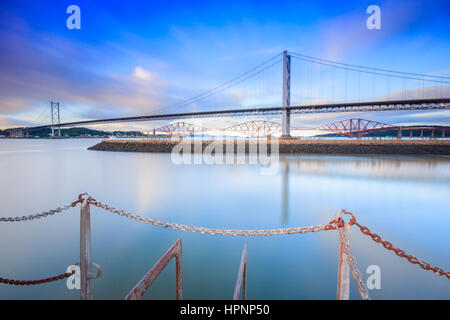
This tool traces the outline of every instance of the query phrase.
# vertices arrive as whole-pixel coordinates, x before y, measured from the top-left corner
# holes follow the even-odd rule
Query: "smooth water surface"
[[[439,156],[295,156],[281,159],[278,175],[261,176],[259,165],[173,165],[169,154],[131,153],[88,151],[88,147],[100,141],[93,139],[52,140],[16,140],[0,139],[1,216],[22,216],[54,208],[74,201],[80,192],[87,192],[100,201],[141,215],[181,224],[219,228],[258,229],[305,226],[328,223],[339,209],[344,208],[354,212],[359,222],[405,251],[446,270],[450,271],[450,254],[448,248],[450,241],[450,158]],[[338,235],[335,231],[268,237],[230,237],[175,231],[141,223],[108,213],[98,208],[91,208],[93,260],[102,266],[103,274],[94,283],[94,299],[122,299],[143,275],[178,237],[183,240],[183,298],[188,299],[228,299],[232,297],[243,245],[248,245],[247,299],[335,299],[338,261]],[[0,277],[18,279],[38,279],[64,272],[68,266],[79,259],[79,206],[65,213],[34,221],[15,223],[0,223]],[[369,265],[378,265],[381,269],[381,290],[369,290],[373,299],[450,299],[450,281],[418,267],[388,251],[353,227],[351,237],[352,249],[364,278],[368,277],[366,270]],[[0,299],[79,299],[79,290],[67,290],[65,279],[54,283],[28,287],[0,286]],[[150,299],[175,299],[175,264],[173,260],[144,296]],[[356,285],[351,282],[351,299],[359,299]]]

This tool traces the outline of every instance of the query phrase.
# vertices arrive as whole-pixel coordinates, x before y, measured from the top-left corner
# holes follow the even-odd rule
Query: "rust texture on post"
[[[233,300],[239,300],[241,285],[243,282],[242,289],[243,287],[242,299],[245,300],[246,292],[246,280],[247,258],[247,247],[248,246],[244,245],[240,264],[237,277],[233,298]]]
[[[350,282],[350,271],[349,258],[345,252],[344,247],[345,244],[341,241],[340,242],[339,260],[338,273],[337,296],[337,300],[349,300]],[[350,238],[350,224],[346,222],[343,228],[343,231],[348,239]]]
[[[92,261],[91,238],[90,215],[90,209],[88,200],[81,203],[80,216],[80,271],[81,281],[80,300],[93,300],[92,285],[92,278],[90,275],[92,268]]]
[[[183,290],[182,283],[182,249],[181,240],[177,240],[179,241],[179,246],[178,251],[176,256],[176,292],[177,300],[182,300],[182,288]]]
[[[176,291],[177,299],[181,301],[182,297],[182,243],[179,238],[153,266],[131,290],[125,298],[127,300],[140,300],[150,286],[168,264],[175,256],[176,260]]]

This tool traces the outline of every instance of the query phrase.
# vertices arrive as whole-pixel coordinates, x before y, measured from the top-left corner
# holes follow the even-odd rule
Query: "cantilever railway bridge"
[[[403,136],[403,132],[409,132],[411,138],[414,131],[419,131],[422,138],[424,135],[424,131],[429,132],[431,137],[439,137],[438,133],[442,137],[446,137],[446,132],[450,132],[450,126],[409,126],[405,127],[394,125],[358,118],[352,118],[346,120],[329,123],[316,127],[309,128],[291,127],[291,131],[304,131],[309,130],[318,132],[322,131],[326,133],[334,133],[349,137],[361,137],[372,133],[384,131],[398,131],[398,137]],[[158,128],[153,130],[153,134],[160,133],[166,134],[172,136],[177,136],[181,137],[201,133],[207,133],[211,131],[227,133],[238,133],[250,137],[264,137],[273,136],[279,134],[282,130],[281,124],[275,122],[263,120],[253,120],[220,129],[214,129],[199,127],[189,123],[183,122],[179,122]]]

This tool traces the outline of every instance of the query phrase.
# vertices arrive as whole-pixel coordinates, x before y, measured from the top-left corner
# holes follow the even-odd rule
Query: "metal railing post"
[[[337,300],[349,300],[350,282],[350,273],[349,256],[345,253],[344,246],[346,244],[341,241],[340,242],[339,260],[338,273],[337,296]],[[343,231],[348,239],[350,238],[350,229],[351,225],[349,223],[345,223],[342,231]]]
[[[248,246],[244,245],[240,264],[236,281],[234,293],[233,298],[233,300],[239,300],[241,284],[243,281],[242,288],[242,300],[245,300],[246,294],[246,280],[247,258],[247,247]]]
[[[154,281],[173,258],[177,259],[176,260],[176,292],[177,300],[182,300],[182,243],[179,238],[153,266],[141,279],[130,291],[125,298],[125,300],[140,300],[144,294],[148,289]]]
[[[81,203],[80,216],[80,265],[81,281],[80,300],[93,300],[92,287],[92,279],[90,279],[89,274],[92,269],[92,258],[91,239],[90,216],[90,210],[89,203],[86,199]]]
[[[181,240],[179,240],[177,254],[175,255],[176,261],[176,294],[177,300],[182,300],[182,292],[183,288],[182,283],[182,251]]]

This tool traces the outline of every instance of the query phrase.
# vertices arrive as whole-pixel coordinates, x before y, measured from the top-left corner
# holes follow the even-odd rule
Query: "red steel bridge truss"
[[[189,123],[183,122],[177,122],[171,124],[154,129],[153,132],[154,134],[158,133],[162,133],[170,135],[181,136],[187,136],[196,133],[203,132],[208,130],[207,128],[199,127],[196,126]]]
[[[443,138],[445,135],[445,131],[450,131],[450,127],[416,126],[410,126],[406,128],[370,120],[357,118],[349,119],[330,123],[314,128],[301,128],[297,127],[291,128],[292,131],[301,130],[322,131],[334,133],[349,137],[361,137],[368,134],[381,131],[392,130],[397,130],[400,137],[402,131],[409,131],[412,137],[412,130],[420,130],[423,137],[423,131],[431,131],[434,137],[434,130],[441,130]],[[186,122],[177,122],[153,130],[154,133],[162,133],[174,136],[187,136],[196,133],[201,133],[209,131],[222,131],[226,133],[240,133],[249,137],[266,137],[278,134],[282,131],[282,127],[279,123],[263,120],[254,120],[242,123],[221,129],[210,129],[202,127],[198,127]]]
[[[263,137],[270,136],[277,133],[281,133],[281,124],[274,122],[262,120],[256,120],[252,121],[249,121],[228,127],[221,129],[217,129],[214,131],[232,132],[237,133],[241,133],[247,136],[252,137]],[[184,122],[177,122],[172,124],[162,127],[155,129],[154,130],[155,133],[164,133],[169,135],[184,136],[190,135],[190,134],[208,131],[213,129],[210,129],[201,127],[197,127],[191,124]],[[296,128],[292,128],[293,130]]]
[[[350,137],[357,136],[355,137],[360,137],[367,134],[379,131],[392,130],[399,129],[400,127],[391,125],[384,123],[363,119],[358,118],[354,119],[349,119],[337,122],[330,123],[319,127],[315,128],[315,130],[319,130],[326,131],[339,134]]]
[[[277,133],[281,132],[282,129],[280,124],[274,122],[262,120],[258,120],[254,121],[249,121],[235,125],[222,129],[222,131],[229,132],[238,132],[250,137],[263,137],[270,136]]]
[[[431,137],[435,137],[435,130],[440,131],[443,137],[445,137],[445,132],[450,130],[450,126],[442,126],[438,127],[432,126],[409,126],[405,128],[401,126],[397,126],[370,120],[357,118],[355,119],[349,119],[337,122],[330,123],[313,129],[314,130],[320,130],[340,134],[349,137],[361,137],[368,134],[381,131],[392,130],[397,130],[400,138],[402,135],[402,131],[409,131],[412,138],[412,131],[420,130],[420,136],[423,137],[423,131],[431,131]]]

